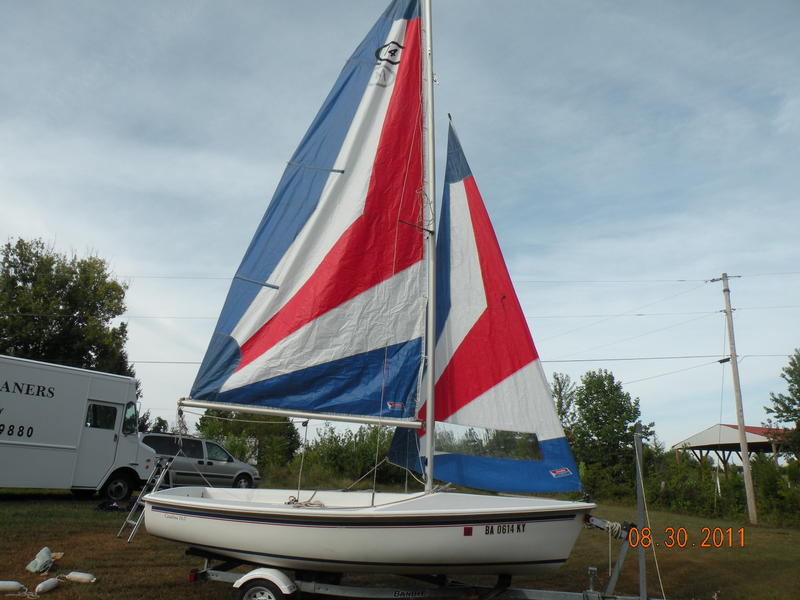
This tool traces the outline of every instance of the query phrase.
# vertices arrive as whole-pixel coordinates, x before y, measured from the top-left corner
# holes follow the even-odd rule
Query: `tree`
[[[126,286],[112,277],[104,260],[96,256],[81,258],[59,254],[39,240],[28,241],[19,238],[15,243],[8,242],[3,246],[0,267],[0,353],[15,356],[125,375],[134,376],[134,370],[128,361],[125,345],[127,338],[127,325],[123,322],[114,327],[111,322],[125,311],[124,301]]]
[[[619,490],[627,490],[633,480],[634,468],[634,426],[641,416],[638,398],[632,398],[622,387],[611,372],[602,369],[585,373],[575,393],[576,419],[572,428],[574,452],[577,460],[584,463],[604,483],[595,485],[592,491],[618,493],[605,486],[612,486]],[[643,426],[643,438],[652,436],[653,422]],[[585,481],[586,488],[592,490],[592,481]]]
[[[575,406],[576,390],[576,386],[568,374],[554,372],[552,379],[551,390],[557,413],[567,436],[571,441],[571,431],[577,418]]]
[[[300,438],[296,428],[288,418],[265,415],[251,415],[229,411],[209,410],[199,420],[196,427],[202,437],[214,440],[222,444],[235,456],[241,460],[257,462],[258,468],[265,471],[272,467],[286,465],[292,458],[300,445]]]
[[[794,354],[789,357],[788,365],[782,369],[781,377],[788,385],[787,394],[770,393],[771,407],[764,407],[767,413],[774,416],[775,422],[795,425],[794,429],[781,434],[780,441],[786,444],[796,456],[800,456],[800,349],[795,349]]]
[[[138,431],[142,432],[165,433],[169,431],[169,424],[167,420],[161,417],[157,417],[152,422],[150,410],[149,409],[139,414],[138,423]]]

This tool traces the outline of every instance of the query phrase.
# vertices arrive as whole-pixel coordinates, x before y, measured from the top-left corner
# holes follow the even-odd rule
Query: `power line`
[[[723,354],[710,354],[708,355],[687,355],[665,356],[635,357],[601,357],[595,358],[573,359],[540,360],[543,363],[571,363],[594,362],[607,362],[640,361],[673,360],[713,358],[718,360],[726,356]],[[779,357],[788,357],[791,353],[784,354],[748,354],[740,356],[740,361],[746,358]]]
[[[511,276],[514,283],[537,284],[634,284],[707,282],[709,280],[690,278],[664,279],[612,279],[606,280],[584,279],[522,279]],[[124,279],[163,279],[186,280],[233,280],[233,275],[192,275],[170,274],[129,274],[118,276]],[[783,272],[752,273],[740,276],[744,278],[757,277],[775,277],[800,275],[800,271],[787,271]]]
[[[120,275],[119,277],[123,279],[163,279],[186,280],[232,280],[234,276],[226,275]]]
[[[524,279],[517,279],[512,276],[512,280],[516,283],[547,284],[640,284],[663,283],[684,283],[699,282],[704,283],[708,280],[700,279],[658,279],[614,280],[546,280]]]
[[[605,362],[644,361],[675,360],[712,358],[716,361],[726,356],[723,354],[710,354],[706,355],[686,355],[664,356],[634,357],[604,357],[592,358],[541,360],[541,364],[562,363]],[[202,361],[180,361],[158,360],[129,360],[131,364],[177,365],[200,365]],[[787,357],[792,353],[782,353],[780,354],[752,354],[740,355],[740,361],[746,358]]]
[[[716,314],[716,312],[705,313],[677,323],[651,330],[632,336],[630,336],[588,348],[583,351],[586,352],[618,344],[640,338],[649,335],[677,327],[705,318],[711,314]]]
[[[645,381],[675,374],[715,364],[718,364],[719,361],[715,360],[713,361],[699,364],[681,369],[671,371],[638,379],[630,381],[621,380],[624,385],[628,385]]]
[[[694,291],[706,285],[706,281],[703,281],[700,285],[694,286],[687,290],[682,290],[682,291],[663,298],[634,307],[623,313],[621,315],[633,313],[642,309],[662,302]],[[597,321],[575,328],[569,330],[556,335],[544,339],[547,340],[551,340],[582,330],[618,317],[616,315],[611,317],[603,318]]]

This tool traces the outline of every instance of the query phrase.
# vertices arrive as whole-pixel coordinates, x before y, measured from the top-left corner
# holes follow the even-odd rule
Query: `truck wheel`
[[[273,583],[265,579],[254,579],[249,581],[236,590],[234,596],[235,600],[288,600],[286,595]]]
[[[251,478],[247,475],[241,474],[236,477],[233,483],[233,487],[238,488],[249,488],[253,487],[253,483]]]
[[[105,483],[101,491],[102,496],[114,502],[125,502],[131,497],[133,490],[133,485],[130,478],[124,474],[114,474]]]

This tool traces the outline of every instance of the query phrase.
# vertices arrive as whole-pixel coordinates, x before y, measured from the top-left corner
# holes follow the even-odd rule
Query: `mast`
[[[434,146],[433,91],[431,14],[431,0],[421,0],[422,49],[423,99],[423,134],[424,180],[423,193],[427,210],[424,223],[428,302],[427,307],[426,340],[426,376],[425,380],[427,408],[425,429],[426,433],[425,454],[427,458],[425,473],[425,492],[432,490],[434,446],[434,388],[435,370],[434,363],[435,353],[436,281],[435,258],[435,164]]]

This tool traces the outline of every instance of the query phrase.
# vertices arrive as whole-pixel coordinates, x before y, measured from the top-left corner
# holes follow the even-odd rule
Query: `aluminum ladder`
[[[160,456],[156,458],[153,470],[133,505],[130,511],[117,534],[118,538],[122,537],[124,531],[127,526],[131,526],[131,531],[127,539],[128,543],[132,541],[136,534],[144,518],[144,503],[142,499],[145,495],[153,491],[157,491],[165,487],[170,487],[169,479],[165,484],[164,480],[170,472],[173,457]]]

